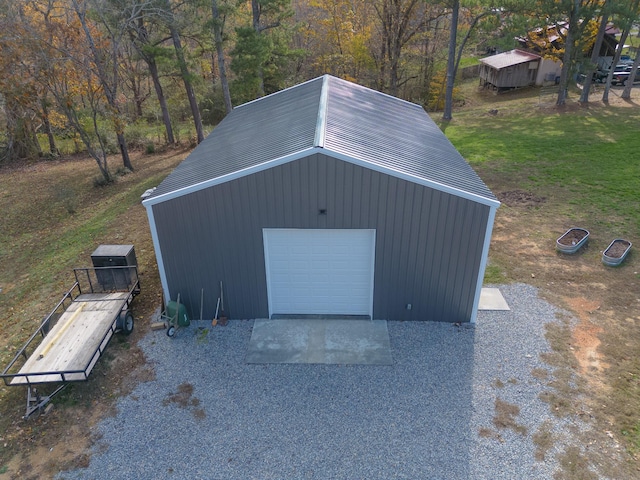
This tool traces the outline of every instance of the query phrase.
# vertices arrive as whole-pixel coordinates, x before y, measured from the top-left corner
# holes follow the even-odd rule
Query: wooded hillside
[[[22,158],[53,157],[75,151],[85,151],[95,160],[105,183],[113,178],[106,157],[118,152],[124,169],[133,170],[128,151],[131,147],[154,148],[152,144],[199,143],[205,136],[205,125],[213,126],[234,106],[325,73],[329,73],[420,104],[431,111],[444,109],[444,118],[450,120],[457,69],[492,51],[513,48],[516,38],[545,25],[570,25],[558,30],[568,48],[544,47],[546,55],[555,57],[565,65],[559,88],[558,104],[563,103],[567,85],[577,72],[592,69],[584,53],[596,39],[601,25],[619,24],[624,42],[638,16],[638,0],[511,1],[498,5],[490,0],[129,0],[0,0],[0,151],[0,164]],[[179,127],[189,124],[187,136]]]

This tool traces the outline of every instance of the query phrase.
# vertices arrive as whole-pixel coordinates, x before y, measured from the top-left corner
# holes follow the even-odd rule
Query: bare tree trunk
[[[596,38],[591,57],[590,67],[585,70],[585,77],[579,102],[586,105],[589,101],[589,95],[594,73],[598,69],[597,61],[599,57],[608,21],[608,12],[604,11],[602,15],[601,20]],[[607,1],[603,8],[607,8]]]
[[[167,143],[172,145],[176,143],[166,99],[160,80],[157,63],[153,54],[145,52],[144,45],[149,45],[148,31],[145,26],[143,16],[137,19],[137,25],[129,31],[133,46],[142,59],[147,63],[157,97],[161,110],[163,122],[165,127]]]
[[[387,46],[387,38],[388,34],[387,30],[383,26],[383,38],[381,43],[380,62],[378,87],[380,91],[386,91],[386,66],[387,58],[386,60],[387,52],[386,48]]]
[[[622,93],[621,98],[625,100],[631,100],[631,90],[635,81],[638,68],[640,65],[640,55],[636,55],[629,77],[626,82]]]
[[[176,54],[178,64],[192,114],[197,137],[197,144],[201,143],[204,139],[204,132],[199,108],[193,87],[191,83],[190,76],[184,54],[184,50],[182,46],[180,35],[176,27],[174,16],[171,7],[170,0],[164,0],[164,7],[167,18],[167,26],[169,29]]]
[[[565,51],[563,57],[563,62],[560,77],[558,94],[556,102],[556,106],[562,106],[566,104],[569,75],[571,60],[573,37],[571,26],[569,29],[565,43]]]
[[[147,62],[154,86],[162,114],[163,122],[164,123],[167,136],[167,143],[172,145],[176,143],[172,127],[168,108],[165,96],[160,81],[157,64],[153,57],[146,58],[145,56]]]
[[[373,6],[380,21],[382,30],[379,81],[381,90],[386,90],[387,85],[389,94],[397,95],[401,82],[400,61],[404,47],[420,30],[426,20],[426,12],[417,10],[422,3],[418,0],[383,0]]]
[[[457,38],[450,38],[449,55],[447,66],[447,71],[445,100],[443,120],[452,120],[453,89],[454,91],[455,81],[464,49],[470,37],[473,30],[479,21],[484,17],[492,13],[491,10],[480,14],[475,17],[469,26],[469,28],[458,48],[457,55],[455,53],[455,43],[457,43]],[[452,67],[450,59],[453,52],[455,59]],[[457,9],[459,12],[459,0],[456,0],[457,5]],[[458,18],[456,18],[456,23],[458,23]],[[454,45],[453,49],[450,45]],[[455,30],[457,31],[457,26]]]
[[[55,142],[55,138],[52,130],[49,118],[48,103],[46,97],[41,99],[42,112],[42,116],[45,132],[47,136],[49,145],[49,149],[50,155],[56,157],[60,155],[60,153]]]
[[[617,65],[620,59],[622,48],[628,36],[629,32],[629,28],[625,28],[622,32],[612,63],[610,68],[602,98],[602,103],[608,103],[608,99],[611,83],[613,76],[615,66]]]
[[[169,26],[181,74],[185,88],[192,113],[197,136],[197,144],[201,143],[204,139],[204,132],[201,117],[194,90],[189,77],[190,77],[187,65],[185,59],[180,37],[172,21]]]
[[[259,0],[251,0],[252,10],[252,24],[255,31],[259,34],[261,33],[263,29],[260,23],[261,10]],[[259,96],[261,97],[265,95],[264,82],[264,72],[261,65],[258,72],[259,84]]]
[[[459,11],[459,0],[454,0],[452,8],[448,55],[446,81],[445,102],[445,106],[443,114],[443,120],[448,121],[452,119],[452,109],[453,93],[455,78],[455,63],[457,36],[457,32]]]
[[[226,113],[229,114],[233,109],[227,75],[226,68],[223,45],[223,35],[222,35],[224,20],[220,18],[217,0],[212,0],[212,10],[213,24],[214,40],[216,48],[218,64],[218,67],[225,105]]]
[[[624,45],[631,29],[634,21],[637,17],[633,16],[626,19],[621,36],[617,46],[613,61],[611,65],[602,99],[603,103],[608,103],[608,97],[615,66],[618,64],[622,51]],[[637,12],[640,0],[635,0],[630,7],[630,12]]]

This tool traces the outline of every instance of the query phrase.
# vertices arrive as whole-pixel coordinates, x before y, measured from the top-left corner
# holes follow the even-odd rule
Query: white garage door
[[[329,314],[372,315],[375,247],[375,230],[289,229],[264,229],[263,233],[270,315],[275,314]]]

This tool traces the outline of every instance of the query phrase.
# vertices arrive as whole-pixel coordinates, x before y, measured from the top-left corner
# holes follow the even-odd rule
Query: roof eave
[[[501,206],[499,201],[446,185],[441,183],[359,159],[329,149],[318,147],[314,147],[299,151],[293,154],[274,159],[260,164],[205,181],[144,200],[142,203],[147,209],[157,204],[208,188],[294,161],[316,153],[321,153],[334,158],[375,171],[431,188],[495,208]]]
[[[146,199],[141,203],[147,208],[160,203],[186,195],[217,185],[224,183],[272,168],[301,158],[309,155],[320,149],[313,147],[298,151],[293,154],[288,155],[274,159],[220,176],[210,179],[160,195]]]

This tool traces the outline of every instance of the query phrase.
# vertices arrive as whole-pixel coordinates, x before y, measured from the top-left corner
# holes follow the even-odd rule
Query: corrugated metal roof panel
[[[540,59],[541,57],[538,55],[515,49],[510,51],[484,58],[478,61],[498,70],[508,67]]]
[[[449,190],[483,198],[492,203],[498,203],[496,198],[426,113],[421,106],[333,77],[327,75],[235,108],[219,125],[157,188],[144,204],[151,204],[163,200],[157,197],[165,195],[169,198],[180,195],[180,190],[191,191],[197,185],[207,185],[212,181],[248,169],[266,167],[294,158],[306,150],[319,147],[329,155],[341,156],[389,173],[412,178],[418,183],[443,186]]]
[[[424,110],[421,106],[331,77],[329,81],[325,149],[408,175],[492,200],[497,199]]]
[[[160,184],[149,198],[153,198],[191,186],[301,151],[313,147],[322,87],[322,77],[260,99],[236,107],[190,155]]]

